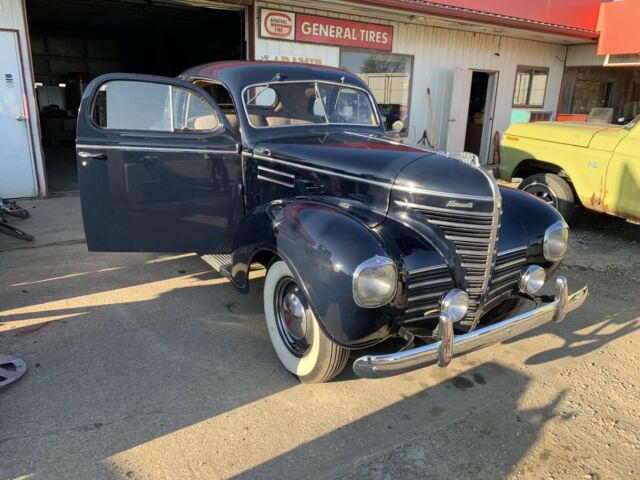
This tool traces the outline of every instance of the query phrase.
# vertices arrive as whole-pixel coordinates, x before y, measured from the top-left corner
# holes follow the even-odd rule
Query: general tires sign
[[[261,37],[266,38],[330,45],[345,46],[386,51],[392,51],[393,35],[393,26],[380,25],[312,15],[300,14],[268,9],[261,9],[261,18],[260,33]]]

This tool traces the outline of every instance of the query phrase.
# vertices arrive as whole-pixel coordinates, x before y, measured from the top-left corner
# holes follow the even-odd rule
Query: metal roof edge
[[[357,3],[404,10],[411,12],[450,18],[487,23],[495,25],[506,26],[547,33],[552,33],[569,37],[591,40],[598,40],[599,32],[590,30],[510,16],[459,7],[423,0],[351,0]]]

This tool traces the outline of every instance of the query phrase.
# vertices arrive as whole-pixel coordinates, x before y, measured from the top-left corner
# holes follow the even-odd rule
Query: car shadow
[[[447,432],[453,442],[461,435],[471,438],[474,427],[481,434],[476,440],[480,446],[484,437],[518,435],[508,453],[492,462],[491,472],[510,472],[536,441],[544,422],[555,415],[558,399],[552,399],[543,410],[518,407],[530,381],[525,375],[494,363],[478,365],[464,358],[449,369],[426,369],[390,379],[371,381],[356,379],[349,367],[334,383],[304,386],[282,368],[271,347],[262,312],[261,280],[252,280],[252,293],[245,297],[215,273],[201,270],[201,260],[190,257],[121,266],[120,270],[91,272],[77,277],[45,278],[34,274],[29,286],[21,285],[9,290],[27,288],[31,291],[11,303],[11,310],[2,310],[0,341],[0,351],[20,355],[30,366],[26,376],[0,393],[3,414],[0,418],[0,478],[114,478],[155,476],[146,459],[152,458],[173,478],[189,475],[188,470],[200,469],[202,478],[218,478],[239,475],[268,478],[290,474],[289,464],[299,465],[301,476],[341,475],[375,455],[393,451],[398,444],[436,432]],[[460,467],[483,470],[482,452],[490,454],[490,447],[483,447]],[[487,424],[485,410],[509,420],[503,426]],[[422,457],[412,460],[418,466]]]
[[[464,369],[457,375],[432,385],[422,382],[417,392],[373,413],[356,419],[313,440],[302,444],[234,477],[240,479],[277,478],[288,472],[298,472],[297,478],[319,478],[323,479],[346,478],[354,479],[367,478],[467,478],[484,479],[505,478],[521,467],[521,462],[537,441],[546,422],[561,417],[560,405],[564,392],[560,392],[539,407],[522,407],[530,381],[527,376],[496,363],[485,363],[469,369]],[[360,381],[369,385],[373,384],[384,390],[388,384],[387,380]],[[418,381],[422,374],[416,373],[405,375],[407,381]]]

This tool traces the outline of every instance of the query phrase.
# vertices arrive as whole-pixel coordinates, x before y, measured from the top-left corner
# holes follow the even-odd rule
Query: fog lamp
[[[523,273],[521,278],[520,291],[525,294],[534,295],[542,289],[546,279],[546,273],[544,269],[537,265],[530,265]]]
[[[457,322],[463,319],[467,312],[469,304],[469,297],[467,293],[458,289],[454,289],[449,292],[441,299],[440,304],[441,313],[449,317],[453,322]]]
[[[395,294],[397,286],[397,273],[395,264],[391,259],[377,255],[360,264],[356,269],[353,275],[353,297],[356,304],[364,308],[375,308],[385,305],[391,301]]]
[[[558,221],[552,225],[545,231],[543,247],[544,256],[548,261],[555,262],[561,261],[567,251],[569,242],[569,228],[564,221]]]

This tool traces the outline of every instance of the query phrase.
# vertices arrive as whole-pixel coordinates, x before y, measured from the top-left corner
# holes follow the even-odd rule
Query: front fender
[[[248,267],[258,254],[265,251],[272,252],[287,263],[306,296],[312,309],[324,332],[337,344],[351,348],[361,347],[377,343],[389,336],[391,320],[397,313],[393,300],[389,306],[372,309],[362,308],[355,304],[352,292],[352,275],[359,264],[375,255],[390,256],[379,237],[357,218],[334,206],[308,200],[292,200],[269,204],[244,218],[239,227],[234,241],[232,277],[237,286],[247,289]]]
[[[523,191],[506,187],[501,187],[503,210],[502,224],[498,241],[501,246],[500,250],[506,250],[523,245],[528,246],[528,263],[542,265],[550,276],[560,263],[553,263],[546,260],[543,253],[543,245],[544,235],[547,228],[558,221],[563,221],[563,218],[559,212],[538,198]]]

